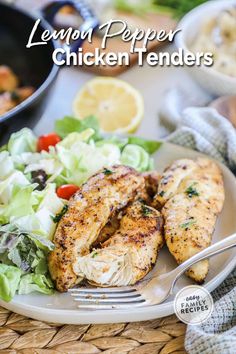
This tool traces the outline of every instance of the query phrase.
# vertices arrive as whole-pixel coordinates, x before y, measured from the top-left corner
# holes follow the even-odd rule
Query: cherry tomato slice
[[[70,198],[73,194],[80,189],[78,186],[71,184],[66,184],[68,185],[63,185],[57,188],[57,196],[60,198],[64,199],[69,200]]]
[[[55,146],[57,143],[61,141],[61,138],[55,133],[51,133],[49,134],[40,136],[38,139],[37,146],[37,151],[40,152],[44,150],[45,151],[49,151],[49,147],[51,146]]]

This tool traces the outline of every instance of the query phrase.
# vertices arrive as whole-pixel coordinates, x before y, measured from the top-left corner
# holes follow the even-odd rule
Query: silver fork
[[[212,245],[190,258],[170,272],[156,276],[150,279],[143,280],[133,286],[109,288],[74,288],[69,290],[74,299],[78,304],[78,308],[91,309],[123,309],[131,307],[129,306],[136,307],[154,305],[158,304],[164,301],[173,293],[174,287],[179,277],[191,266],[200,261],[223,252],[236,246],[236,234],[234,234]]]

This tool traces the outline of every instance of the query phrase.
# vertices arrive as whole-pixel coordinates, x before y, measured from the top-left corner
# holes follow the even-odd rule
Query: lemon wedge
[[[76,118],[83,119],[91,115],[95,115],[99,121],[101,129],[106,132],[127,133],[132,133],[136,131],[142,120],[144,112],[144,105],[142,96],[136,89],[126,82],[112,77],[97,77],[87,82],[77,94],[73,102],[73,111]]]

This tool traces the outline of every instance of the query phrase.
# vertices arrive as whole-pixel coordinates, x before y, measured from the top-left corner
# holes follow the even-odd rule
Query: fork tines
[[[141,306],[145,301],[141,294],[134,289],[128,287],[126,288],[78,288],[70,289],[69,291],[71,295],[78,304],[78,308],[101,309],[122,308],[126,308],[131,306]]]

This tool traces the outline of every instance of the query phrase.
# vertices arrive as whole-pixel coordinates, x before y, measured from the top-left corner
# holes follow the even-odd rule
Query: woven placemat
[[[182,354],[186,353],[184,349],[184,339],[186,326],[178,320],[175,315],[170,316],[160,319],[142,322],[113,324],[99,325],[66,325],[50,323],[34,320],[11,312],[5,309],[0,307],[0,354],[13,354],[17,353],[26,354],[91,354],[95,353],[118,354],[158,354]]]

